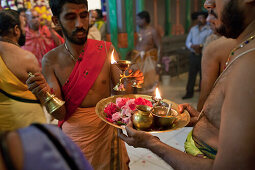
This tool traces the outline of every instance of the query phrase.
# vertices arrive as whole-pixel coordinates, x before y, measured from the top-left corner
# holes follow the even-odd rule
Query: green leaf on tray
[[[122,121],[117,121],[117,123],[116,121],[117,125],[125,125],[127,124],[120,122]]]

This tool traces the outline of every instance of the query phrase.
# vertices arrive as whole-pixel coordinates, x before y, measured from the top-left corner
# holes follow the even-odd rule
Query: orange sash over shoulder
[[[60,122],[59,125],[60,126],[70,117],[81,104],[84,99],[96,80],[101,71],[107,57],[106,56],[109,49],[111,45],[111,43],[103,41],[99,41],[90,39],[88,39],[86,44],[79,57],[79,59],[76,63],[72,72],[69,78],[65,84],[62,88],[66,104],[67,113],[64,121]]]

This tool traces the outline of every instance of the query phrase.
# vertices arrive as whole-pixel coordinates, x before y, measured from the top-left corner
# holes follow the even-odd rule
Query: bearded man
[[[95,23],[97,15],[96,10],[90,10],[89,13],[90,14],[89,21],[89,28],[88,39],[102,40],[101,39],[101,34],[100,32],[95,25]]]
[[[111,96],[112,84],[116,84],[119,79],[120,72],[116,66],[111,64],[111,56],[114,48],[109,42],[87,39],[89,24],[89,16],[87,0],[50,0],[50,6],[53,13],[53,21],[57,26],[61,26],[66,39],[64,44],[59,46],[44,56],[42,63],[42,70],[43,74],[37,73],[26,81],[30,89],[44,103],[43,93],[47,92],[54,92],[56,96],[66,102],[64,106],[52,113],[55,118],[59,120],[63,120],[60,125],[65,133],[79,146],[94,169],[110,170],[111,169],[128,169],[128,164],[129,160],[124,143],[117,136],[117,129],[107,124],[98,117],[95,112],[95,105],[102,99]],[[140,84],[143,82],[143,76],[141,72],[137,71],[132,74]],[[118,57],[115,51],[114,56]]]
[[[211,91],[216,80],[223,71],[224,71],[227,60],[232,49],[236,47],[238,45],[235,39],[227,38],[218,34],[216,30],[215,25],[217,21],[218,16],[215,14],[213,10],[209,10],[210,14],[209,16],[208,14],[207,20],[210,24],[211,29],[213,30],[213,34],[212,34],[207,38],[203,48],[202,57],[201,68],[202,72],[201,85],[201,89],[199,99],[197,106],[197,111],[201,111],[206,100]]]
[[[51,50],[55,48],[64,42],[64,40],[51,26],[50,22],[45,22],[48,24],[46,25],[40,25],[40,21],[39,14],[36,10],[32,9],[26,11],[27,26],[26,29],[26,42],[22,48],[31,52],[36,56],[41,67],[41,65],[42,59],[45,54]]]
[[[20,128],[25,127],[35,122],[40,123],[46,123],[46,119],[39,100],[37,100],[36,96],[31,93],[25,83],[28,76],[28,72],[32,72],[32,73],[40,71],[39,65],[35,56],[31,53],[20,48],[25,42],[25,19],[23,16],[19,15],[17,11],[11,10],[4,10],[0,12],[0,114],[0,132],[14,130]]]
[[[239,45],[230,53],[229,59],[224,70],[216,81],[212,90],[204,105],[203,109],[200,113],[187,104],[180,105],[180,113],[185,109],[191,114],[191,121],[194,125],[193,131],[189,134],[186,144],[186,153],[177,150],[163,143],[158,139],[149,134],[139,131],[134,130],[131,123],[126,129],[128,136],[124,135],[119,131],[119,136],[130,145],[137,147],[143,147],[149,149],[163,159],[175,169],[232,169],[255,169],[255,164],[253,160],[255,156],[255,147],[254,143],[255,137],[255,126],[254,122],[255,116],[254,112],[255,106],[255,75],[255,47],[255,0],[206,0],[205,5],[208,10],[212,10],[217,14],[218,18],[215,24],[217,30],[220,34],[229,38],[235,38]]]

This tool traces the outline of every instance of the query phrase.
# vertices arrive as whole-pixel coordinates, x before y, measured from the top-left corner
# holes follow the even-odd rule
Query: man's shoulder
[[[31,52],[27,50],[21,48],[17,48],[16,47],[15,52],[19,54],[19,56],[21,56],[25,59],[31,60],[32,58],[32,60],[36,59],[37,60],[35,55]]]
[[[56,61],[59,56],[61,56],[61,53],[62,55],[64,49],[64,45],[63,44],[51,50],[43,56],[42,62],[49,61],[54,62],[52,61]]]
[[[23,53],[24,55],[30,58],[36,58],[36,56],[31,52],[27,50],[25,50],[21,48],[20,49]]]
[[[7,53],[11,52],[11,55],[15,55],[19,54],[17,55],[21,58],[25,58],[23,57],[28,58],[35,57],[34,54],[33,54],[29,51],[15,45],[3,45],[3,48],[1,49],[1,53]]]
[[[16,46],[10,46],[12,47],[7,47],[3,48],[6,50],[3,51],[2,49],[0,52],[3,56],[2,55],[3,59],[5,57],[11,57],[13,60],[25,62],[23,63],[19,63],[22,64],[29,64],[33,65],[31,64],[39,62],[37,60],[37,59],[34,54],[29,51],[28,51]]]
[[[250,48],[238,55],[233,58],[236,59],[233,63],[233,72],[232,70],[231,74],[234,77],[240,73],[242,73],[241,75],[245,77],[249,77],[247,76],[252,73],[251,77],[253,77],[252,79],[255,81],[255,75],[254,77],[255,70],[255,48]]]
[[[222,36],[223,37],[217,38],[219,39],[214,40],[208,44],[208,47],[207,45],[205,51],[206,51],[213,54],[219,53],[223,50],[224,50],[229,46],[230,46],[229,48],[233,47],[234,49],[235,40],[231,39],[228,39]]]
[[[255,66],[254,68],[255,62],[255,47],[247,49],[240,54],[236,56],[237,60],[239,59],[240,66],[246,67],[244,66],[249,66],[253,68],[255,71]]]
[[[250,97],[249,101],[251,98],[255,99],[254,97],[255,85],[254,87],[255,79],[255,75],[254,77],[255,70],[255,66],[254,68],[255,62],[255,48],[251,51],[247,50],[239,55],[240,57],[234,61],[232,65],[229,66],[229,70],[226,71],[229,71],[225,74],[228,74],[227,88],[226,95],[229,95],[233,93],[236,93],[240,95],[246,95],[243,98],[242,102]],[[234,56],[235,58],[239,56]]]
[[[156,29],[152,26],[150,25],[146,28],[151,31],[155,31]]]
[[[96,31],[100,32],[98,28],[94,25],[91,27],[90,27],[89,31],[92,31],[90,30],[95,31]]]
[[[207,24],[203,27],[207,30],[213,31],[212,30],[211,28],[210,25]]]
[[[195,25],[190,28],[190,32],[196,30],[198,30],[199,26],[198,28],[198,25]]]
[[[154,27],[150,26],[147,28],[147,31],[151,32],[152,34],[157,33],[157,31]]]

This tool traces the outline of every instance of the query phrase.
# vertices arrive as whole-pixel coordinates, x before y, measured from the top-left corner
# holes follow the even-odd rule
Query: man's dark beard
[[[198,21],[198,26],[204,26],[206,24],[204,24],[200,21]]]
[[[24,46],[26,41],[26,37],[25,34],[21,33],[20,38],[19,37],[18,43],[20,46]]]
[[[88,31],[84,30],[86,29],[80,28],[75,30],[75,32],[74,30],[70,36],[69,36],[66,29],[61,25],[63,24],[60,24],[64,35],[68,40],[69,41],[73,43],[78,45],[82,45],[85,44],[85,43],[87,40]],[[79,33],[77,32],[82,32],[86,34],[85,38],[79,39],[72,38],[74,37],[76,33]]]
[[[239,10],[238,4],[236,0],[231,0],[224,8],[221,19],[222,25],[218,28],[216,28],[216,31],[220,34],[228,38],[232,38],[235,39],[243,32],[245,28],[244,23],[244,16],[243,12]]]

